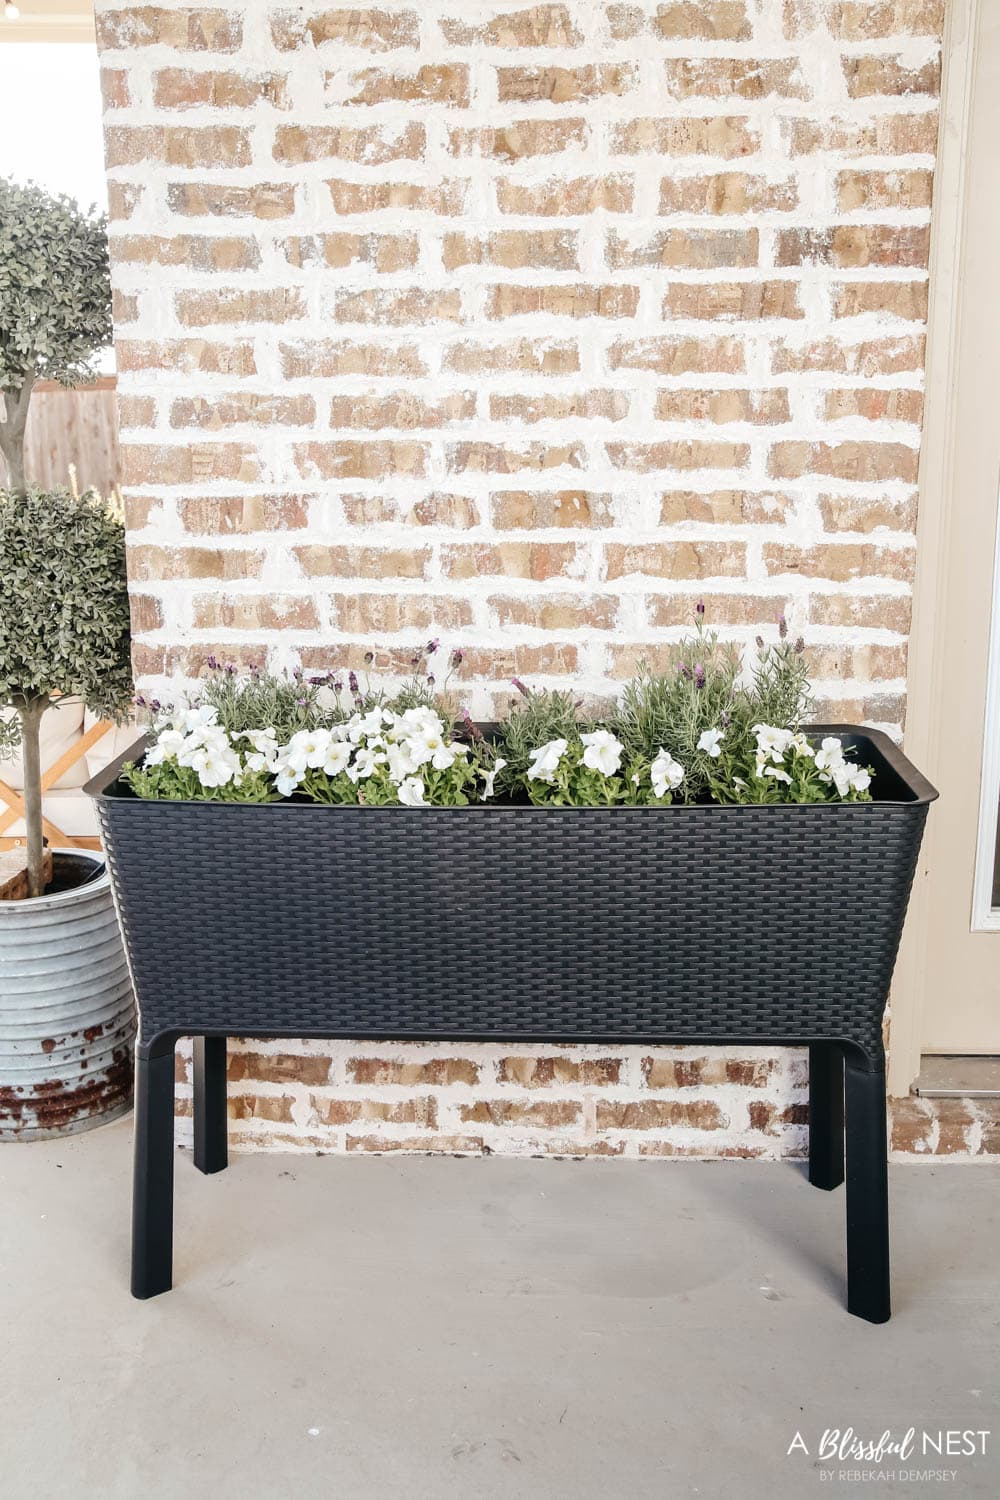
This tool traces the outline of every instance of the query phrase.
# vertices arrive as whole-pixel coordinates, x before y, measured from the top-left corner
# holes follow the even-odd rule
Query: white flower
[[[675,789],[680,785],[685,773],[683,766],[672,757],[665,749],[661,748],[651,766],[651,777],[654,795],[658,798]]]
[[[772,778],[783,783],[791,785],[792,780],[791,776],[784,770],[773,765],[768,765],[763,767],[763,776]]]
[[[239,770],[239,760],[232,751],[218,753],[208,748],[196,751],[191,763],[197,774],[202,785],[207,788],[221,787],[232,781]]]
[[[871,774],[866,768],[858,768],[852,771],[851,784],[853,790],[859,792],[867,790],[871,783]]]
[[[611,733],[604,729],[580,735],[582,743],[586,746],[583,756],[583,765],[599,771],[606,776],[615,774],[620,768],[623,751],[622,743]]]
[[[299,778],[289,767],[285,767],[276,776],[275,785],[279,794],[286,797],[291,795],[296,790],[299,783]]]
[[[719,758],[721,753],[720,744],[724,737],[725,730],[716,728],[704,731],[701,735],[697,744],[697,749],[707,752],[711,758]]]
[[[397,784],[413,774],[418,768],[417,762],[413,758],[408,740],[400,744],[388,743],[386,750],[390,779]]]
[[[346,773],[351,781],[356,783],[360,779],[366,779],[373,775],[377,767],[386,762],[386,755],[372,749],[362,747],[356,753],[354,765],[348,768]]]
[[[429,761],[437,770],[446,770],[455,762],[458,747],[446,744],[442,728],[428,724],[407,738],[405,742],[416,765],[421,765]]]
[[[500,771],[508,764],[504,758],[497,756],[490,770],[484,773],[484,790],[481,795],[481,800],[487,800],[493,797],[495,780]]]
[[[277,759],[279,749],[275,730],[271,727],[266,729],[246,731],[236,737],[248,740],[254,752],[245,755],[245,766],[248,771],[272,771]]]
[[[399,803],[410,806],[425,805],[424,792],[424,787],[420,777],[412,776],[403,780],[398,789]]]
[[[527,773],[527,779],[544,781],[548,783],[552,782],[568,744],[567,739],[557,738],[529,752],[533,763]]]
[[[346,770],[349,764],[352,752],[352,748],[350,744],[344,741],[337,741],[331,740],[322,769],[329,776],[335,776]]]
[[[438,714],[428,707],[412,707],[401,714],[389,715],[392,724],[393,736],[398,740],[427,733],[432,733],[444,737],[444,725]]]
[[[187,733],[195,732],[205,727],[215,725],[218,718],[218,710],[213,706],[205,705],[183,710],[174,716],[172,723],[174,729],[181,730]]]
[[[844,764],[844,753],[841,741],[835,737],[828,736],[822,740],[820,749],[815,755],[815,765],[822,772],[833,772]],[[825,775],[821,778],[828,783],[831,779],[831,775]]]
[[[161,764],[165,759],[174,758],[185,744],[185,735],[180,731],[173,729],[166,729],[161,732],[153,746],[148,750],[145,756],[145,764],[151,766]]]
[[[791,742],[791,747],[795,753],[810,758],[814,758],[815,752],[806,736],[800,732],[795,734]]]
[[[769,755],[770,759],[780,765],[784,755],[792,743],[794,736],[791,730],[763,724],[753,725],[753,731],[757,738],[757,748],[759,754]]]
[[[321,729],[299,731],[291,737],[285,752],[291,764],[304,768],[317,769],[323,766],[331,741],[329,731]]]
[[[385,716],[381,708],[375,707],[365,715],[361,717],[358,726],[364,736],[369,736],[379,735],[385,721]]]

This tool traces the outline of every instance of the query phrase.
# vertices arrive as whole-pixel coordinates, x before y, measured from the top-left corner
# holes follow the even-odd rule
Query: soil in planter
[[[53,895],[76,889],[89,884],[96,880],[103,874],[105,867],[104,859],[97,854],[53,852],[53,876],[45,889],[45,895]]]

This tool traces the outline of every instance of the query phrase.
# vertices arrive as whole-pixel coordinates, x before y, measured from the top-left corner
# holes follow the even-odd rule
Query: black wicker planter
[[[804,1044],[810,1045],[810,1179],[828,1189],[844,1180],[844,1066],[846,1062],[849,1310],[875,1322],[889,1317],[883,1013],[929,802],[937,793],[884,735],[843,726],[824,726],[811,732],[839,734],[875,772],[872,803],[811,806],[552,809],[487,805],[456,809],[331,807],[296,803],[245,805],[141,801],[115,782],[124,757],[87,787],[96,800],[139,1006],[133,1292],[146,1298],[171,1285],[173,1051],[178,1036],[195,1035],[195,1161],[206,1172],[225,1166],[225,1039],[228,1035],[528,1042]]]

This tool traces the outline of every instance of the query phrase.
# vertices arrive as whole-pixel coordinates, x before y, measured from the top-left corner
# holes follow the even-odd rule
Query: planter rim
[[[869,741],[912,794],[908,797],[876,799],[871,802],[784,803],[772,804],[671,803],[665,806],[551,807],[493,802],[454,807],[408,807],[390,804],[376,809],[354,804],[334,805],[285,799],[279,802],[221,802],[202,800],[141,799],[116,795],[112,790],[126,764],[139,758],[151,742],[151,736],[143,735],[83,786],[83,791],[98,802],[121,804],[127,801],[139,801],[144,808],[204,807],[229,813],[281,809],[299,812],[371,815],[386,813],[423,815],[427,812],[461,814],[479,813],[521,815],[526,812],[550,814],[607,814],[706,813],[740,813],[752,808],[774,813],[791,813],[839,811],[869,812],[880,807],[911,807],[931,804],[940,793],[884,731],[852,724],[806,724],[801,727],[810,736],[851,736]]]
[[[53,909],[60,909],[87,901],[96,893],[106,891],[110,883],[110,874],[104,854],[100,851],[70,847],[55,846],[50,850],[54,854],[62,854],[82,857],[103,868],[84,883],[65,890],[9,902],[0,902],[0,922],[7,921],[14,923],[19,913],[35,915]]]

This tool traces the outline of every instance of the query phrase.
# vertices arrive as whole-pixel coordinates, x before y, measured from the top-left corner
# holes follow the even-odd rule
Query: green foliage
[[[51,195],[35,184],[19,185],[11,179],[0,179],[0,390],[19,390],[27,379],[51,379],[70,386],[90,378],[92,356],[112,341],[111,298],[106,217],[83,212],[71,198]]]
[[[76,499],[66,491],[14,493],[0,490],[0,574],[4,600],[0,613],[0,708],[20,708],[59,696],[79,696],[99,716],[119,720],[125,717],[131,704],[129,609],[126,581],[124,526],[90,493]],[[17,739],[17,728],[6,726],[7,746]]]
[[[497,788],[509,792],[523,789],[532,749],[556,739],[576,740],[582,728],[588,727],[589,720],[583,712],[581,700],[572,694],[557,690],[532,691],[519,680],[514,681],[521,695],[506,719],[498,724],[493,741],[496,754],[506,762],[497,779]]]
[[[176,760],[170,760],[148,767],[129,764],[123,767],[122,776],[139,798],[157,800],[262,803],[280,800],[269,774],[264,771],[246,772],[238,782],[232,781],[223,786],[205,787],[194,767],[179,765]]]

